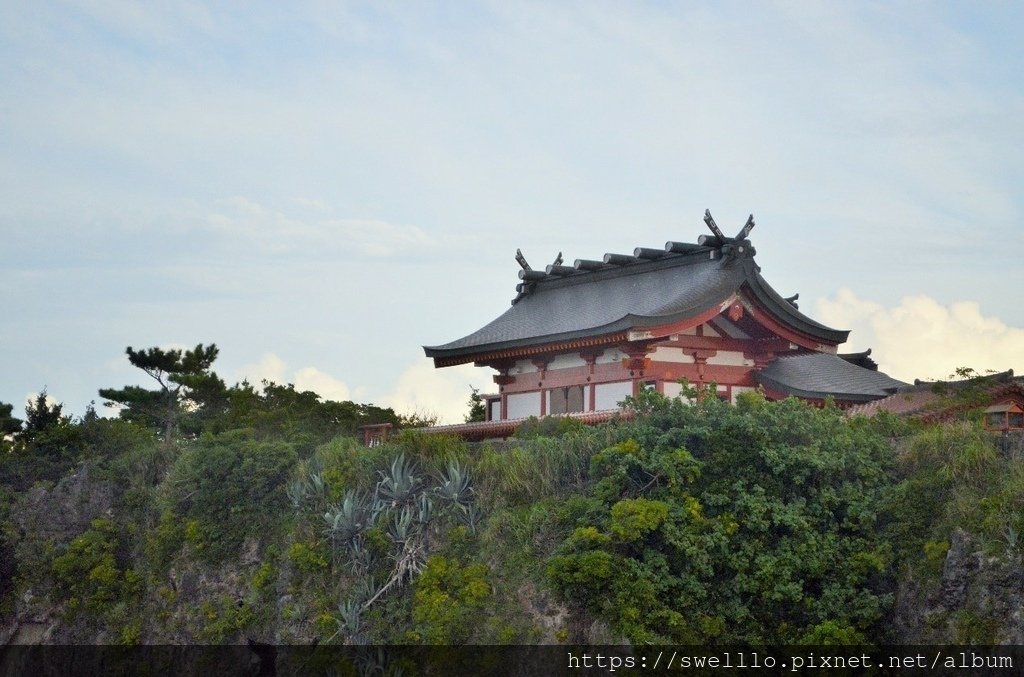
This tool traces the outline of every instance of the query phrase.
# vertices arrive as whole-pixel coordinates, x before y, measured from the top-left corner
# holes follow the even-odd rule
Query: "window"
[[[569,386],[549,390],[549,402],[548,413],[552,415],[584,411],[584,386]]]

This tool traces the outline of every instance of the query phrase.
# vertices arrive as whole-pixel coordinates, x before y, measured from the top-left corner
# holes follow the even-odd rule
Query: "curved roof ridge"
[[[618,265],[609,264],[578,274],[566,275],[542,273],[524,268],[520,295],[512,306],[485,326],[457,340],[424,348],[427,357],[452,359],[504,350],[619,332],[633,328],[673,323],[705,313],[746,287],[755,301],[784,324],[804,335],[826,344],[843,343],[850,332],[830,328],[809,318],[784,299],[761,277],[759,268],[753,258],[754,251],[745,240],[726,253],[727,244],[717,248],[694,245],[695,249],[682,252],[669,251],[678,243],[667,243],[665,256],[635,257]]]

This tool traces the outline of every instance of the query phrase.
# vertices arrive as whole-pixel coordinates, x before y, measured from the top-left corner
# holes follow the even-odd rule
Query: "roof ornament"
[[[522,269],[528,271],[532,269],[519,248],[517,248],[516,253],[515,259]]]
[[[753,214],[749,215],[747,221],[735,237],[730,238],[725,236],[714,220],[709,210],[705,210],[704,221],[713,234],[712,236],[702,235],[698,239],[699,245],[713,248],[712,258],[716,258],[716,254],[720,252],[721,256],[737,258],[744,256],[751,257],[756,253],[747,238],[749,234],[755,225]]]
[[[512,301],[512,305],[516,304],[520,299],[531,292],[535,283],[546,278],[553,273],[557,275],[564,275],[576,272],[575,268],[571,269],[561,266],[564,260],[561,250],[551,265],[547,266],[545,270],[534,270],[523,255],[521,249],[517,248],[515,258],[521,267],[518,276],[522,282],[516,285],[517,296]]]

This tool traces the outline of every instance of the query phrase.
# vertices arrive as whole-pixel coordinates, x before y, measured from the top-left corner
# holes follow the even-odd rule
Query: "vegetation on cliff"
[[[637,415],[593,428],[557,417],[523,426],[512,441],[471,446],[455,438],[404,431],[379,447],[364,448],[355,434],[362,423],[416,424],[375,406],[331,401],[278,384],[225,386],[210,369],[216,349],[201,347],[175,355],[129,351],[159,373],[159,390],[105,389],[105,395],[126,405],[121,419],[102,419],[92,411],[74,421],[42,394],[28,407],[24,424],[1,404],[0,497],[0,617],[9,634],[20,624],[45,625],[48,641],[127,643],[225,642],[424,643],[632,642],[637,643],[862,643],[921,639],[898,632],[900,582],[913,578],[921,595],[936,589],[955,530],[964,530],[994,557],[1019,557],[1018,535],[1024,527],[1024,465],[968,419],[924,428],[885,416],[850,419],[831,406],[819,410],[796,401],[769,402],[756,393],[744,394],[735,406],[696,392],[671,400],[649,392],[628,403]],[[951,615],[919,622],[949,628],[965,637],[1000,640],[1000,620],[982,609]]]

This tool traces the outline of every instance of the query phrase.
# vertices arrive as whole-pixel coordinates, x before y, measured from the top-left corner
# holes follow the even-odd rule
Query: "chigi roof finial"
[[[746,238],[755,225],[753,215],[749,215],[747,221],[735,237],[731,238],[725,236],[712,217],[710,210],[705,210],[704,221],[714,235],[701,235],[698,239],[698,244],[715,250],[712,254],[712,259],[720,255],[727,259],[726,264],[729,265],[736,258],[743,256],[753,256],[755,251]]]
[[[704,221],[713,234],[713,237],[703,235],[698,238],[698,244],[706,246],[720,246],[740,242],[746,239],[755,224],[753,214],[749,215],[745,224],[734,238],[730,238],[726,237],[714,220],[709,210],[705,210]]]

